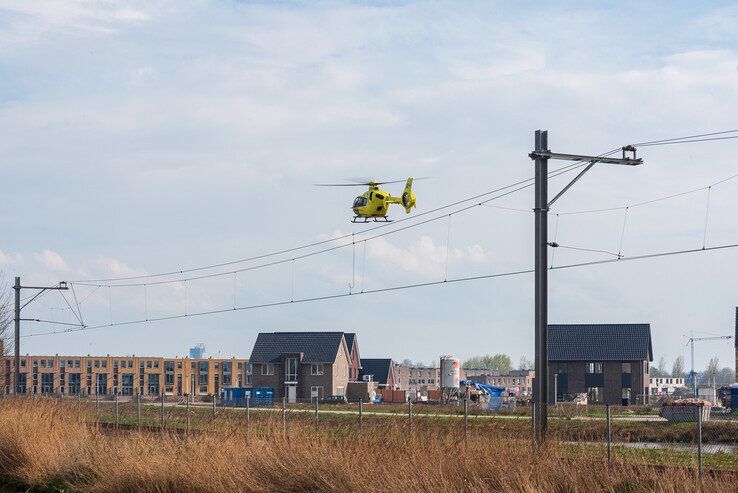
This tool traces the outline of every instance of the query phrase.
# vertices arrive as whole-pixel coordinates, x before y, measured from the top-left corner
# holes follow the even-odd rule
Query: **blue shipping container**
[[[225,387],[221,389],[221,405],[228,407],[246,407],[248,398],[248,406],[253,407],[272,406],[274,403],[274,388],[270,387]]]

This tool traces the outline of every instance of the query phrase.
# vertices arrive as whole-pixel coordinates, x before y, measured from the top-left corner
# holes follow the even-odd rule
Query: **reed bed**
[[[692,468],[679,465],[655,466],[617,459],[610,469],[600,456],[554,440],[535,451],[524,434],[517,438],[503,437],[483,428],[471,430],[465,444],[462,428],[439,419],[420,419],[410,427],[403,419],[366,419],[359,428],[356,420],[335,420],[316,425],[309,413],[290,415],[286,431],[279,413],[254,413],[247,427],[241,414],[223,412],[203,425],[187,431],[102,427],[97,421],[94,409],[55,400],[7,400],[0,401],[0,478],[11,490],[109,492],[216,492],[229,491],[278,492],[494,491],[527,492],[629,492],[736,491],[737,471],[708,471],[699,484]]]

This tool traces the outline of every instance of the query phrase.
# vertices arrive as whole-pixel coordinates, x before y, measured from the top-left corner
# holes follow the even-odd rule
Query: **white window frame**
[[[284,362],[284,375],[285,381],[293,382],[297,381],[298,377],[299,367],[299,363],[298,358],[291,357],[293,358],[286,358]],[[290,373],[290,365],[294,365],[294,372]]]
[[[261,366],[261,374],[267,376],[269,376],[274,375],[274,364],[272,363],[263,363]]]
[[[318,364],[311,364],[311,375],[316,376],[320,376],[324,375],[324,366],[323,362]]]

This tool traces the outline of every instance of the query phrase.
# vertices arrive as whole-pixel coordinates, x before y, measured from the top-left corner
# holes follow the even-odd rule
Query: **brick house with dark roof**
[[[399,389],[399,377],[397,369],[397,365],[392,359],[374,358],[363,358],[361,361],[360,380],[366,376],[370,376],[371,380],[375,382],[376,386],[380,388]]]
[[[349,351],[350,366],[349,367],[349,381],[358,381],[361,367],[361,361],[356,334],[354,333],[344,333],[344,337]]]
[[[549,402],[566,399],[570,395],[584,393],[588,394],[588,404],[598,404],[625,405],[643,403],[649,393],[649,363],[653,360],[650,324],[564,324],[548,326]]]
[[[313,397],[321,397],[335,395],[345,395],[352,368],[358,373],[358,364],[352,365],[352,349],[348,346],[345,332],[275,332],[271,333],[259,333],[249,360],[252,366],[252,386],[257,387],[274,387],[276,398],[286,397],[289,402],[308,401]],[[355,334],[351,334],[353,352],[358,359],[358,346]]]

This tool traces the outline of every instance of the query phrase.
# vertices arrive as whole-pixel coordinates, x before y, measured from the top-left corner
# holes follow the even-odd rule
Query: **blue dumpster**
[[[274,403],[274,388],[270,387],[223,387],[221,390],[221,405],[227,407],[247,407],[247,398],[249,407],[259,407],[272,406]]]

